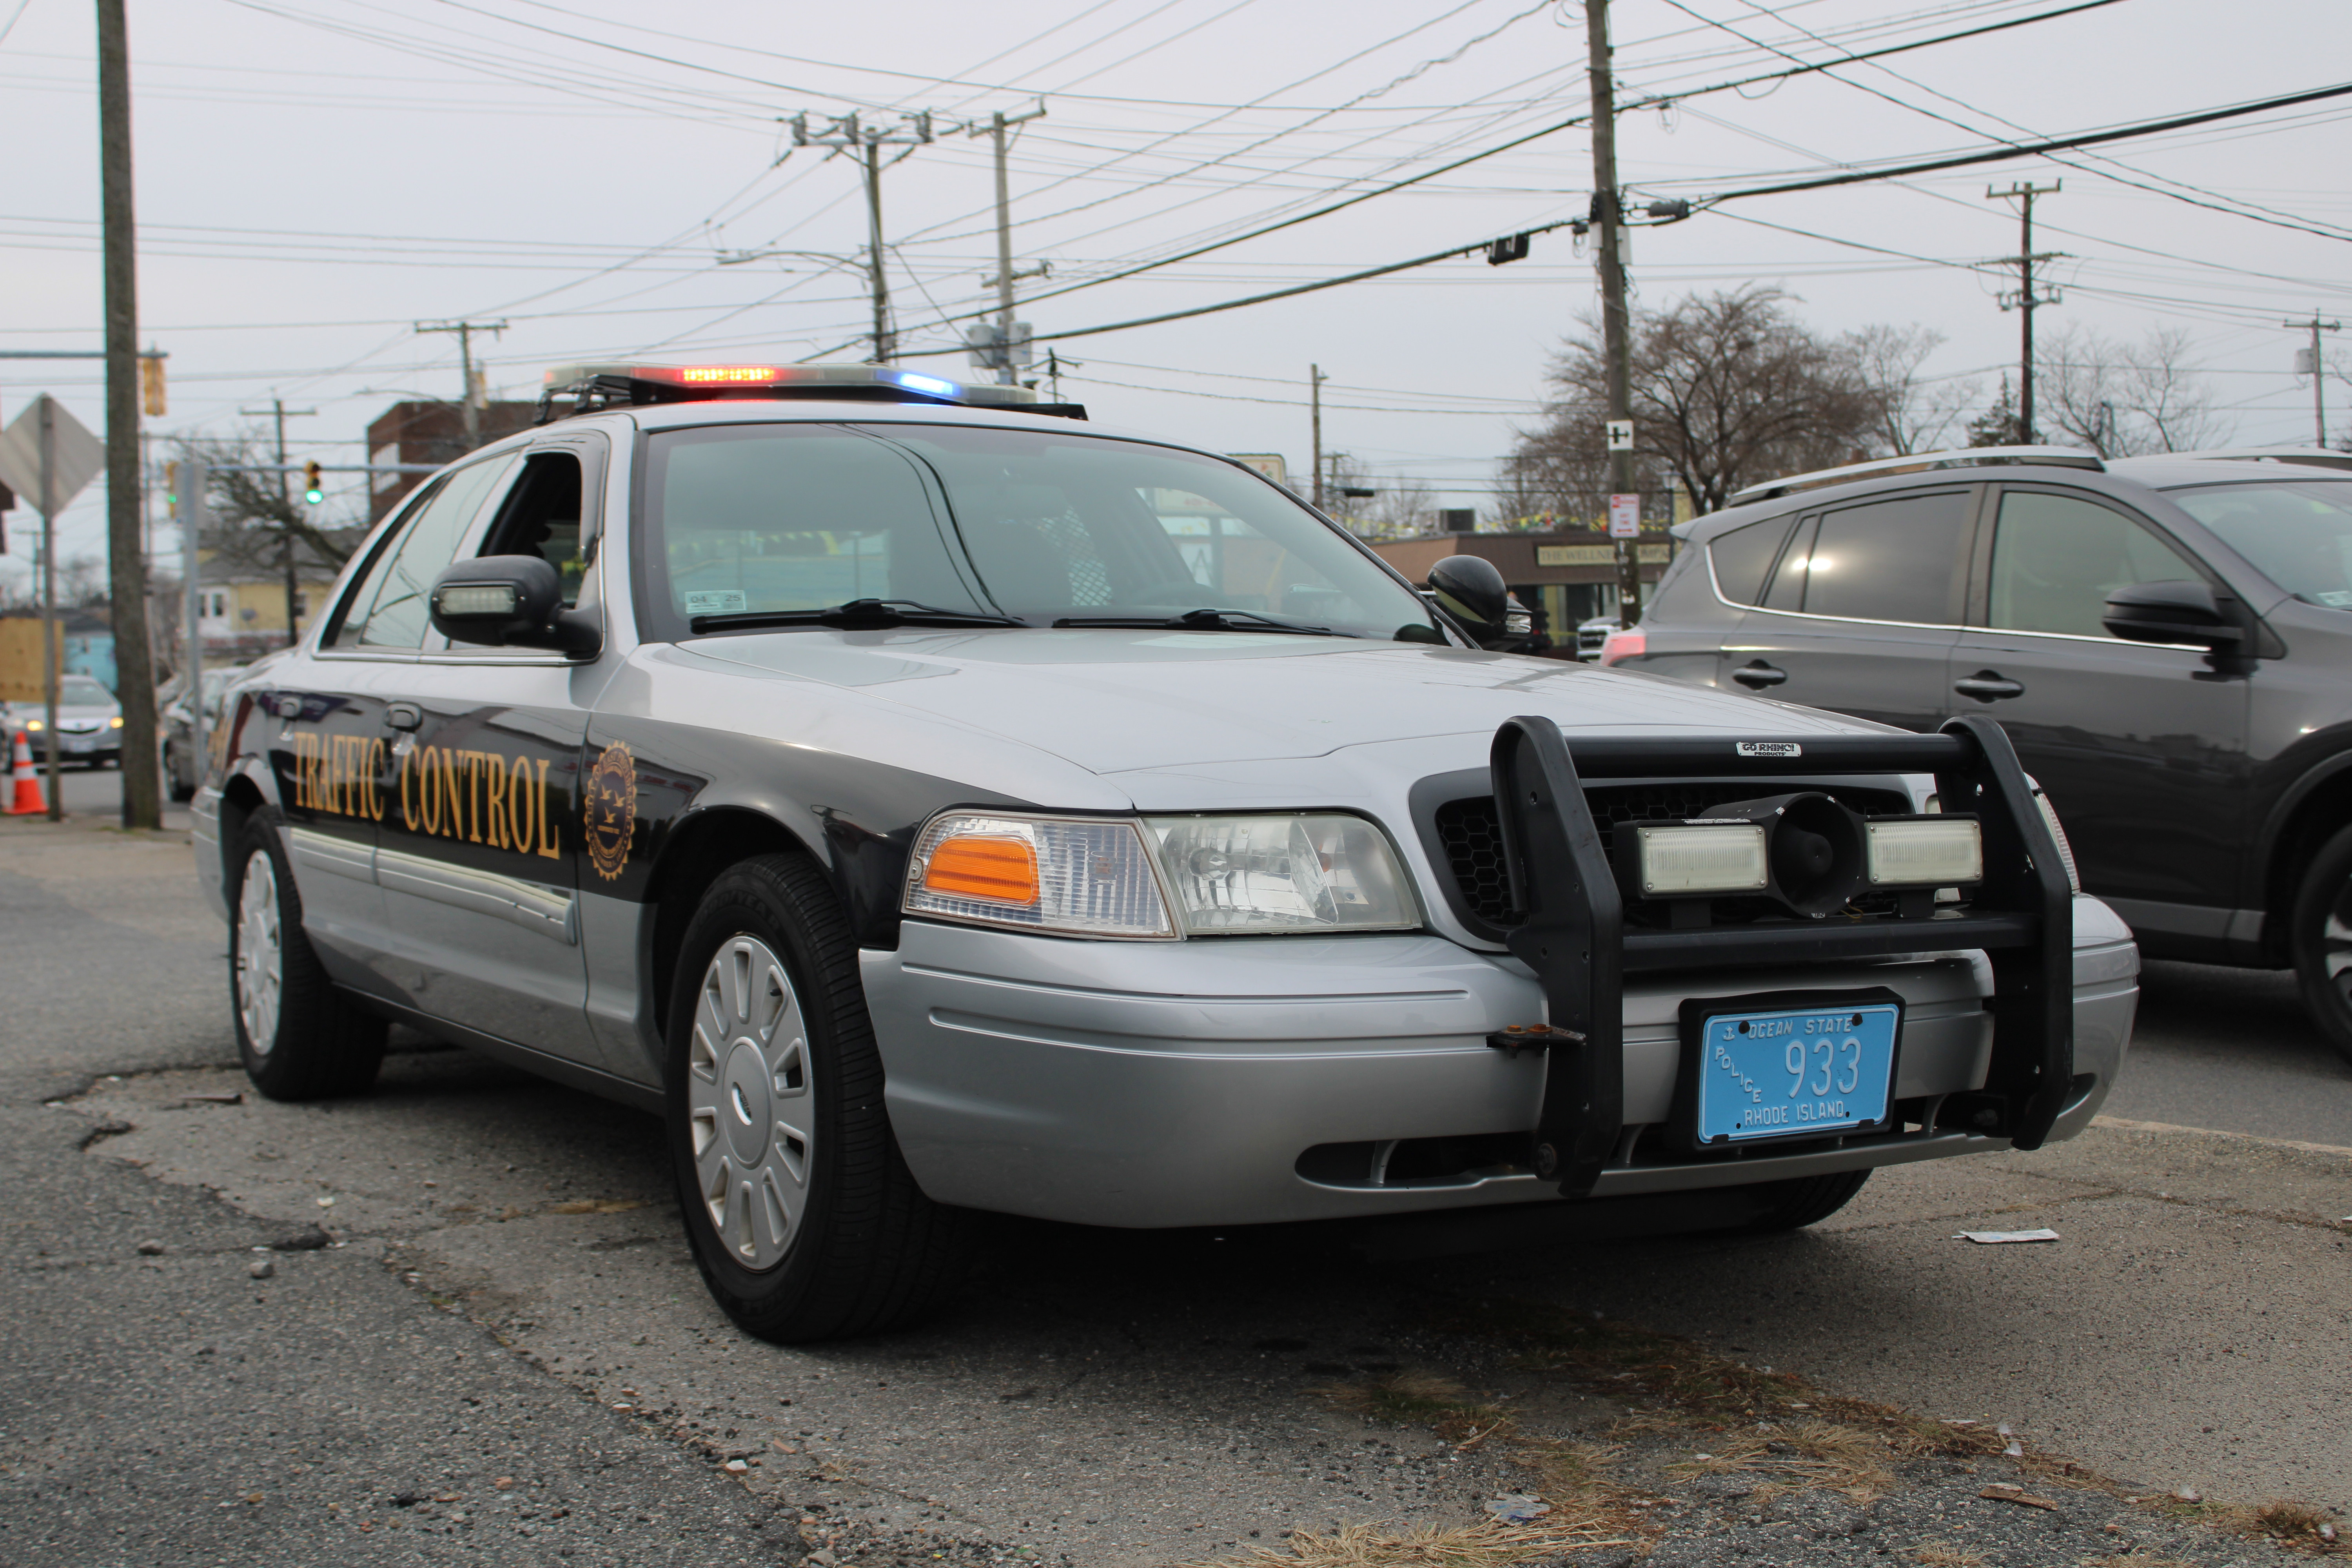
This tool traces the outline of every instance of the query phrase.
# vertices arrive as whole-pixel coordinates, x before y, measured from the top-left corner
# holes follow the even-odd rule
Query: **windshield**
[[[1204,608],[1243,612],[1379,639],[1444,640],[1418,597],[1283,491],[1244,468],[1162,447],[1069,432],[909,425],[853,426],[807,424],[709,427],[656,434],[647,461],[646,600],[674,638],[697,616],[818,609],[867,597],[958,612],[1000,610],[1043,626],[1060,619],[1160,621]]]
[[[58,693],[59,704],[67,706],[111,706],[115,700],[112,693],[95,679],[80,676],[66,676],[59,681]]]
[[[2305,602],[2337,608],[2352,608],[2352,482],[2315,480],[2231,484],[2170,490],[2167,496],[2281,587]]]

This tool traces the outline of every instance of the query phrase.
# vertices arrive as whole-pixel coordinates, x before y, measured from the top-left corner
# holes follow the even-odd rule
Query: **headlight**
[[[1364,819],[1347,815],[1280,815],[1155,817],[1146,819],[1188,934],[1324,932],[1415,929],[1422,923],[1397,860],[1381,830]]]
[[[901,906],[906,913],[1086,937],[1171,940],[1177,937],[1137,823],[1128,819],[1055,819],[957,812],[937,817],[919,836]]]
[[[26,720],[25,726],[29,731],[38,732],[43,731],[45,727],[44,721],[37,719]]]
[[[123,720],[121,716],[117,715],[110,718],[109,728],[113,729],[120,729],[123,727]]]

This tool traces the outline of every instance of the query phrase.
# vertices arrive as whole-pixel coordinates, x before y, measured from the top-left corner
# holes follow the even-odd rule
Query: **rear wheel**
[[[197,791],[193,770],[184,765],[178,746],[173,742],[166,742],[163,751],[164,773],[169,795],[173,802],[184,804],[192,800]]]
[[[799,857],[769,855],[727,870],[706,894],[685,936],[670,1004],[667,1131],[684,1219],[698,1265],[715,1300],[738,1325],[758,1337],[789,1343],[875,1332],[903,1326],[930,1310],[957,1280],[963,1256],[964,1217],[927,1199],[906,1166],[887,1120],[882,1068],[864,1000],[853,936],[822,873]]]
[[[384,1021],[357,1007],[332,986],[302,930],[299,899],[272,815],[260,812],[246,828],[236,852],[227,895],[232,911],[229,954],[236,1033],[243,1064],[257,1089],[274,1100],[302,1100],[361,1093],[372,1084],[381,1066],[388,1031]]]
[[[2291,912],[2290,950],[2305,1005],[2329,1045],[2347,1060],[2352,1060],[2352,826],[2337,832],[2322,846],[2305,873]]]

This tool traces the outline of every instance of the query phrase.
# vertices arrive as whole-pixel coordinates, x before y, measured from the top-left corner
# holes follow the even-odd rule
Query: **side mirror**
[[[2210,584],[2200,580],[2168,580],[2122,586],[2107,596],[2102,624],[2110,634],[2121,639],[2149,643],[2194,645],[2214,651],[2236,648],[2246,637],[2245,630],[2229,614]]]
[[[1511,595],[1499,571],[1484,557],[1456,553],[1440,558],[1429,570],[1428,584],[1436,605],[1461,625],[1481,645],[1507,638]]]
[[[561,579],[554,566],[538,555],[483,556],[453,563],[437,576],[429,597],[431,625],[455,641],[488,646],[513,646],[555,649],[575,657],[591,657],[600,649],[602,637],[593,617],[563,606]]]

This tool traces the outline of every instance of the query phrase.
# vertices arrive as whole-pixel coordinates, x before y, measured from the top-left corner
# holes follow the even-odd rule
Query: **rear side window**
[[[2084,498],[2048,493],[2011,491],[2002,495],[1992,554],[1988,620],[1995,628],[2091,637],[2108,636],[2101,623],[2106,595],[2121,586],[2149,582],[2200,579],[2198,569],[2145,525],[2119,511]]]
[[[1765,577],[1789,532],[1792,519],[1782,517],[1748,524],[1717,536],[1707,547],[1717,586],[1722,597],[1735,604],[1753,605],[1759,603]]]
[[[1784,557],[1769,595],[1771,607],[1801,609],[1805,614],[1844,618],[1932,625],[1957,625],[1965,566],[1970,492],[1960,489],[1923,495],[1904,495],[1823,512],[1809,536],[1801,535]]]
[[[427,599],[433,581],[455,558],[464,533],[514,459],[508,456],[472,465],[450,473],[414,515],[403,536],[386,550],[350,597],[345,616],[334,637],[333,646],[403,649],[420,648],[429,624]]]

